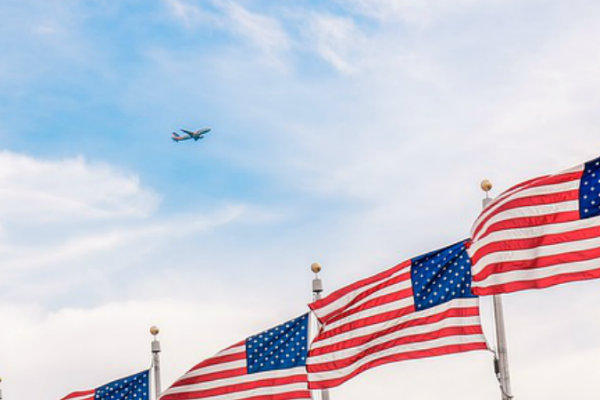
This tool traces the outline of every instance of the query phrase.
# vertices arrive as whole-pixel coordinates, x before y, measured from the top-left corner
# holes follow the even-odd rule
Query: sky
[[[306,1],[154,0],[146,1],[6,0],[0,3],[0,368],[4,399],[58,399],[74,390],[94,387],[150,366],[150,325],[161,327],[163,385],[171,383],[194,364],[241,339],[304,313],[310,300],[311,262],[320,262],[326,292],[404,260],[466,238],[481,206],[480,180],[490,178],[495,194],[521,180],[566,168],[598,156],[600,113],[600,4],[594,1],[510,0],[356,0]],[[590,281],[504,296],[512,386],[516,399],[596,399],[600,390],[600,282]],[[500,397],[488,351],[386,365],[368,371],[330,392],[333,400],[405,398],[419,400],[454,398],[477,400]],[[174,129],[214,128],[202,142],[172,143],[169,135]],[[490,299],[482,298],[481,314],[488,340],[494,343]]]

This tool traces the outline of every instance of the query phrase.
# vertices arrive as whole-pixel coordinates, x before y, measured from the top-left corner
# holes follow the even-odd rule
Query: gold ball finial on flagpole
[[[156,326],[151,326],[149,330],[152,335],[155,336],[159,333],[159,328]]]
[[[321,265],[317,262],[311,264],[311,269],[313,273],[318,274],[321,270],[322,269]]]
[[[492,184],[490,180],[486,179],[482,180],[480,185],[482,190],[487,193],[488,192],[492,189]]]

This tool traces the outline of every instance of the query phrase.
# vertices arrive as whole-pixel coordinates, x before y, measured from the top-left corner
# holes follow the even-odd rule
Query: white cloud
[[[338,3],[361,15],[365,15],[382,21],[391,22],[396,22],[401,21],[425,27],[441,18],[446,17],[454,11],[462,11],[472,6],[479,5],[490,6],[498,2],[497,1],[465,0],[423,0],[416,1],[406,0],[338,0]]]
[[[25,155],[4,151],[0,155],[0,215],[4,220],[27,222],[38,224],[68,219],[82,221],[80,220],[138,217],[145,217],[154,211],[159,203],[159,196],[151,190],[142,187],[137,176],[125,173],[105,164],[87,162],[83,157],[55,160],[41,160]]]
[[[60,31],[58,27],[53,24],[41,24],[43,25],[35,26],[32,31],[40,35],[53,35]]]
[[[465,211],[464,198],[471,198],[477,204],[477,181],[490,174],[499,190],[529,176],[574,164],[596,156],[597,151],[591,148],[596,132],[600,87],[596,66],[600,57],[597,44],[597,24],[591,19],[540,32],[536,41],[508,44],[480,24],[475,27],[482,31],[479,39],[441,36],[433,28],[423,35],[415,35],[415,29],[387,25],[363,28],[350,18],[315,13],[309,16],[310,33],[303,44],[350,78],[288,84],[285,96],[293,98],[296,106],[292,112],[273,112],[283,144],[270,169],[286,164],[285,174],[296,173],[300,187],[336,198],[343,195],[382,207],[382,214],[407,218],[406,209],[416,210],[429,197],[433,205],[442,196],[444,201],[425,213],[443,214],[453,210]],[[451,6],[447,1],[440,8],[451,8],[465,16],[475,0]],[[406,7],[405,2],[376,2],[382,7]],[[498,58],[497,64],[477,66],[490,56]],[[429,1],[415,7],[435,8]],[[270,84],[277,87],[280,83],[274,78]],[[488,52],[487,48],[498,48],[498,52]],[[368,214],[377,215],[372,208]]]
[[[92,388],[126,375],[148,368],[150,364],[150,339],[148,328],[155,324],[161,327],[163,384],[167,385],[202,359],[207,357],[251,334],[278,323],[276,310],[270,309],[268,313],[257,304],[249,303],[253,306],[240,313],[240,304],[235,302],[213,301],[206,292],[195,301],[182,301],[161,297],[147,300],[124,302],[114,302],[91,308],[65,308],[52,313],[34,306],[16,305],[0,305],[0,312],[3,317],[3,328],[0,332],[0,341],[3,347],[0,357],[2,366],[3,392],[6,398],[31,399],[48,398],[57,400],[72,391]],[[31,376],[36,376],[37,385],[30,385]],[[294,317],[280,312],[281,318]],[[304,311],[299,307],[298,314]]]
[[[5,49],[4,56],[0,61],[0,88],[11,94],[15,99],[32,98],[39,100],[40,93],[32,89],[36,84],[51,82],[63,68],[69,70],[69,82],[80,82],[81,74],[92,73],[99,77],[104,78],[111,73],[107,67],[104,51],[92,40],[88,40],[84,27],[85,17],[90,17],[79,4],[59,1],[49,1],[41,3],[28,0],[23,0],[16,5],[4,2],[0,6],[4,21],[0,27],[0,45]],[[54,100],[62,97],[58,94],[52,93]],[[20,128],[26,128],[30,122],[25,122]],[[32,115],[46,110],[36,110]]]
[[[202,8],[184,0],[162,0],[166,4],[172,14],[178,21],[183,22],[188,29],[191,29],[199,26],[203,24],[209,24],[213,25],[219,23],[218,17],[214,14],[206,11]]]
[[[232,23],[228,24],[237,34],[246,39],[253,45],[269,56],[274,57],[290,48],[290,40],[287,34],[283,29],[277,19],[272,18],[258,13],[252,12],[235,2],[228,1],[226,2],[219,2],[225,11],[229,19]]]
[[[167,5],[174,16],[185,22],[188,26],[194,18],[198,16],[199,8],[191,5],[179,0],[163,0]]]
[[[6,279],[0,284],[3,298],[29,302],[41,301],[51,308],[75,291],[88,291],[85,299],[70,298],[78,303],[94,303],[108,294],[102,287],[106,283],[113,294],[118,292],[132,280],[134,289],[150,278],[144,272],[141,276],[137,270],[155,269],[162,270],[170,267],[169,262],[155,260],[153,254],[169,255],[172,250],[182,254],[202,246],[209,233],[235,222],[241,227],[271,223],[282,217],[279,213],[237,203],[222,203],[215,206],[205,204],[201,211],[164,214],[158,210],[159,196],[152,190],[141,185],[136,175],[126,173],[110,165],[86,162],[82,157],[52,161],[6,151],[0,153],[0,205],[3,222],[0,231],[0,267]],[[195,267],[196,259],[187,259],[179,270]],[[108,276],[116,276],[119,281],[111,287]]]
[[[600,62],[600,47],[597,38],[600,34],[597,23],[582,23],[577,26],[564,31],[550,42],[546,43],[527,57],[520,57],[512,68],[513,79],[510,85],[502,90],[503,95],[495,106],[495,111],[485,127],[486,135],[485,142],[490,146],[500,134],[505,138],[504,143],[494,143],[515,152],[521,145],[532,149],[543,148],[543,152],[531,156],[545,161],[544,165],[550,165],[554,168],[561,168],[597,157],[599,153],[598,149],[588,144],[597,142],[598,132],[598,118],[596,110],[600,107],[600,77],[597,66]],[[532,173],[530,163],[510,166],[522,176],[543,173],[543,169],[536,166]]]
[[[117,252],[127,247],[146,245],[150,243],[165,240],[174,240],[188,237],[228,223],[238,218],[245,211],[243,206],[228,206],[210,215],[188,215],[171,217],[161,221],[146,221],[133,225],[128,225],[104,231],[69,237],[63,242],[55,245],[42,245],[38,243],[36,246],[26,245],[17,246],[5,250],[1,269],[10,275],[10,271],[21,273],[25,270],[37,268],[64,267],[65,263],[83,259],[87,257],[97,257],[108,252]]]
[[[314,41],[315,51],[324,59],[341,72],[347,74],[351,74],[356,71],[358,67],[357,63],[362,63],[360,59],[356,56],[359,51],[357,51],[365,46],[365,39],[362,34],[356,27],[353,20],[349,18],[343,18],[335,16],[317,15],[310,19],[310,24],[311,36],[309,40]]]
[[[198,30],[203,24],[234,35],[260,54],[267,64],[283,69],[287,63],[285,59],[285,53],[290,50],[291,44],[290,38],[277,19],[252,11],[233,1],[215,1],[208,3],[213,6],[215,10],[208,10],[207,8],[184,0],[164,0],[168,6],[172,14],[186,25],[190,29]]]

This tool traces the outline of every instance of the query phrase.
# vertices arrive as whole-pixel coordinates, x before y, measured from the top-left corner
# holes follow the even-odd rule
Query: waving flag
[[[218,353],[213,357],[201,362],[180,378],[167,390],[161,395],[160,400],[188,400],[192,399],[233,400],[251,399],[256,400],[274,400],[307,399],[311,398],[307,385],[306,362],[308,347],[308,313],[269,330],[250,337]]]
[[[473,264],[473,292],[479,295],[488,295],[534,288],[542,288],[566,282],[596,278],[600,277],[600,158],[553,175],[545,176],[524,182],[508,190],[492,201],[483,211],[475,223],[472,231],[473,243],[469,250]]]
[[[335,387],[367,369],[390,362],[428,357],[488,348],[480,324],[478,299],[471,294],[470,260],[466,251],[467,241],[463,241],[448,247],[414,258],[376,275],[349,285],[310,305],[322,325],[321,330],[311,345],[307,365],[310,389]]]
[[[137,374],[111,382],[95,389],[83,391],[73,392],[60,400],[149,400],[149,371],[147,370]]]

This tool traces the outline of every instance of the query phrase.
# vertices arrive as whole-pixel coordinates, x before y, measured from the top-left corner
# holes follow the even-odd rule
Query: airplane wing
[[[195,133],[188,130],[182,129],[179,130],[191,136],[195,135],[193,134]]]

